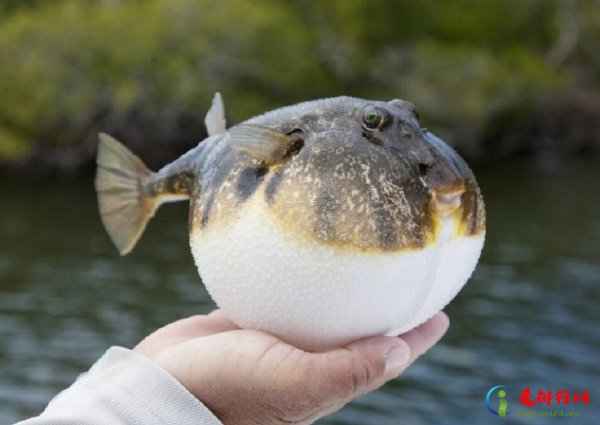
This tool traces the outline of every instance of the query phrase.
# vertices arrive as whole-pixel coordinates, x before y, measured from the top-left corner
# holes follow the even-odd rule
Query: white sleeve
[[[133,351],[120,347],[111,347],[92,367],[88,372],[81,375],[72,386],[58,394],[39,416],[20,422],[16,425],[132,425],[223,425],[211,412],[172,376],[145,357]]]

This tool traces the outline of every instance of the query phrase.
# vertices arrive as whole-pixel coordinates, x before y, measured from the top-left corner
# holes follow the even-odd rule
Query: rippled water
[[[489,388],[499,384],[508,386],[509,409],[520,410],[517,398],[522,388],[552,390],[591,391],[590,404],[565,407],[580,412],[582,417],[556,420],[595,424],[600,416],[600,333],[598,316],[600,295],[600,164],[582,162],[541,167],[521,162],[476,171],[487,202],[488,234],[482,260],[467,287],[447,309],[453,323],[445,339],[398,380],[360,399],[319,423],[326,424],[446,424],[487,423],[494,419],[486,409],[484,399]],[[110,345],[131,346],[158,326],[184,316],[211,310],[213,306],[196,273],[186,240],[186,206],[164,206],[154,219],[138,248],[128,257],[120,259],[101,228],[90,178],[77,182],[46,183],[4,180],[0,186],[0,423],[9,423],[38,413],[59,390],[69,385],[79,373],[87,369]],[[542,418],[519,418],[512,414],[513,423],[546,423]]]

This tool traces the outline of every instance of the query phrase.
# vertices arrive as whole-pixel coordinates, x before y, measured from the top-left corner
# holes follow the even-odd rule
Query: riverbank
[[[595,2],[561,2],[504,0],[482,3],[456,0],[439,3],[425,0],[386,3],[384,7],[374,7],[371,0],[308,2],[302,0],[241,2],[234,0],[151,0],[140,2],[65,0],[8,1],[0,5],[0,94],[0,169],[5,173],[76,176],[93,166],[99,130],[115,135],[155,169],[184,152],[205,137],[203,118],[215,90],[223,94],[229,123],[236,123],[275,108],[311,99],[343,95],[384,100],[402,98],[416,104],[424,125],[452,145],[471,163],[493,163],[515,155],[567,157],[600,153],[600,72],[597,37],[600,30],[600,14]]]

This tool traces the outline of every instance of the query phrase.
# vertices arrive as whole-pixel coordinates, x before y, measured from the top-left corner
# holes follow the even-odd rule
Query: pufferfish
[[[217,93],[205,120],[209,136],[184,155],[155,173],[148,170],[141,160],[109,135],[101,134],[97,160],[96,186],[102,222],[122,256],[132,249],[158,207],[165,202],[189,200],[189,240],[195,264],[210,295],[227,316],[240,327],[265,331],[301,348],[313,351],[330,349],[363,337],[378,335],[398,335],[412,329],[446,306],[459,292],[475,268],[484,243],[485,231],[484,203],[476,179],[464,160],[439,138],[419,125],[417,110],[410,102],[396,99],[388,102],[342,97],[315,100],[277,109],[227,128],[221,96]]]

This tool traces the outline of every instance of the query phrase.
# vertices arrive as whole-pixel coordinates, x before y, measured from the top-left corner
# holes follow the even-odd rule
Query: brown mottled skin
[[[200,232],[211,226],[226,225],[239,214],[243,206],[253,197],[264,197],[273,217],[287,231],[299,237],[340,248],[368,251],[396,251],[422,248],[435,239],[439,219],[435,194],[462,192],[460,208],[452,214],[460,235],[469,236],[485,232],[485,215],[483,202],[475,177],[462,158],[441,140],[420,127],[414,106],[404,101],[381,102],[344,97],[309,102],[276,110],[241,123],[268,127],[292,136],[298,141],[281,162],[267,165],[246,152],[234,148],[235,140],[227,132],[209,137],[196,148],[163,169],[144,187],[148,195],[167,194],[189,195],[191,200],[190,219],[190,232]],[[370,129],[364,125],[365,107],[374,106],[385,118],[378,129]]]

